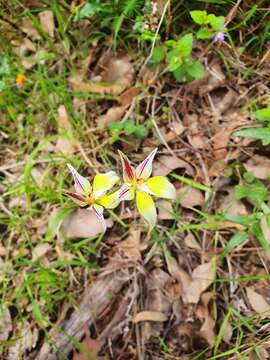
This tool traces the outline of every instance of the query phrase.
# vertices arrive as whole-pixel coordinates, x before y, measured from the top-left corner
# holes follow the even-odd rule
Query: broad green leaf
[[[225,17],[223,16],[219,16],[214,19],[210,21],[210,24],[212,28],[216,31],[218,31],[222,29],[223,29],[225,20]]]
[[[129,135],[133,134],[136,130],[136,125],[134,119],[127,119],[129,120],[125,121],[123,129],[125,134],[128,135]]]
[[[136,130],[134,132],[134,136],[135,136],[139,139],[143,139],[147,137],[148,133],[148,129],[145,126],[141,124],[136,126]]]
[[[185,64],[179,67],[175,70],[173,72],[175,79],[180,82],[184,82],[188,81],[189,76],[186,70]]]
[[[195,79],[199,79],[203,77],[204,75],[204,68],[202,64],[198,61],[194,62],[192,62],[188,64],[187,63],[186,69],[187,73]]]
[[[259,121],[270,121],[270,105],[267,106],[267,107],[256,111],[251,114]]]
[[[154,65],[161,63],[164,59],[166,55],[167,49],[165,46],[159,46],[154,48],[153,54],[149,62]]]
[[[207,13],[204,9],[203,11],[199,10],[193,10],[195,11],[190,11],[190,14],[194,22],[200,25],[204,24],[207,19]]]
[[[112,131],[121,131],[123,128],[124,124],[120,122],[114,122],[109,124],[109,129]]]
[[[266,145],[270,144],[270,128],[248,128],[246,129],[240,130],[235,132],[234,135],[236,136],[253,138],[262,140],[263,144]]]
[[[179,52],[182,58],[187,58],[191,54],[193,43],[193,35],[190,33],[185,35],[180,39],[178,40],[176,44],[176,48]]]
[[[206,25],[207,24],[208,24],[215,20],[216,18],[217,17],[213,14],[209,14],[207,17]]]
[[[207,28],[202,28],[198,30],[196,34],[197,39],[204,40],[212,39],[214,35],[213,32],[212,32]]]
[[[234,234],[226,245],[224,249],[220,255],[221,259],[222,259],[235,248],[245,242],[248,237],[248,233],[244,232],[236,232],[238,233]]]
[[[81,19],[83,19],[92,16],[96,14],[102,10],[102,6],[99,1],[95,0],[91,0],[93,1],[88,2],[83,6],[81,7],[75,16],[74,20],[75,22]]]

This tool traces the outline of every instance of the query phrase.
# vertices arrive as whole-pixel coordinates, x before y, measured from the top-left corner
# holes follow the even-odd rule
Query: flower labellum
[[[117,175],[114,171],[110,171],[106,173],[102,174],[98,174],[94,177],[92,186],[89,181],[89,180],[79,174],[74,168],[71,164],[67,164],[68,167],[72,174],[74,181],[75,192],[66,191],[65,194],[69,197],[76,203],[80,206],[89,206],[89,210],[93,212],[102,224],[104,231],[106,230],[106,226],[103,214],[104,207],[107,208],[111,208],[111,204],[118,194],[112,195],[106,195],[106,192],[112,188],[119,179]]]
[[[225,40],[225,35],[226,37],[225,33],[221,32],[219,32],[215,35],[214,39],[214,43],[217,42],[224,42]]]
[[[158,149],[155,149],[147,156],[145,160],[134,169],[131,165],[129,159],[120,150],[119,153],[122,163],[124,183],[118,193],[118,197],[119,201],[136,199],[137,208],[139,212],[149,224],[150,229],[151,231],[156,224],[157,218],[157,214],[155,205],[151,195],[168,199],[176,199],[176,191],[174,186],[166,177],[158,176],[150,177],[152,172],[152,163]]]

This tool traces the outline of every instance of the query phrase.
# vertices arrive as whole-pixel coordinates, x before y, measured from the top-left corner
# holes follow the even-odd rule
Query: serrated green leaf
[[[207,19],[207,13],[204,9],[203,11],[199,10],[193,10],[195,11],[190,11],[190,14],[194,22],[200,25],[204,24]]]
[[[205,40],[212,39],[214,35],[209,29],[204,27],[204,28],[199,29],[196,34],[197,39],[201,40]]]
[[[210,21],[210,24],[213,29],[213,30],[218,31],[222,29],[223,29],[225,20],[225,17],[223,16],[220,16],[216,17]]]
[[[198,61],[194,62],[192,62],[186,65],[186,69],[187,73],[195,79],[199,79],[203,77],[204,75],[204,68],[202,64]]]
[[[168,69],[168,70],[173,72],[174,71],[181,66],[183,61],[182,60],[177,49],[172,49],[174,50],[169,51],[167,55]]]
[[[177,51],[178,51],[182,58],[187,58],[191,54],[193,43],[193,35],[190,33],[183,36],[183,37],[176,42],[176,46],[175,47]]]
[[[262,140],[264,145],[270,144],[270,128],[248,128],[246,129],[240,130],[235,132],[234,135],[235,136],[246,137],[258,139]]]

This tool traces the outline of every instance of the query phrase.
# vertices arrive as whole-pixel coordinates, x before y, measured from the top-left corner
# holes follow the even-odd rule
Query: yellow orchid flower
[[[152,163],[158,149],[156,147],[146,158],[143,162],[134,169],[131,165],[129,160],[120,150],[119,152],[122,164],[124,183],[118,193],[118,198],[120,201],[125,200],[132,200],[135,196],[137,208],[139,212],[149,224],[151,231],[157,222],[157,214],[155,205],[151,195],[168,199],[176,199],[176,190],[173,184],[164,176],[158,176],[150,177],[152,170]]]
[[[75,192],[66,191],[65,195],[69,196],[72,200],[80,206],[89,206],[89,210],[93,212],[102,224],[104,231],[106,230],[106,226],[105,221],[103,215],[103,207],[111,208],[114,206],[111,205],[118,195],[118,192],[110,195],[105,195],[106,192],[112,188],[119,179],[118,175],[114,171],[110,171],[106,173],[102,174],[98,174],[94,177],[92,187],[88,180],[77,172],[71,164],[67,164],[68,167],[72,174],[74,181]]]

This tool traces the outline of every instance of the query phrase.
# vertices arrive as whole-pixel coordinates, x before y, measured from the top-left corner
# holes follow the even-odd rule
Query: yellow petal
[[[83,195],[84,195],[88,194],[91,190],[91,186],[89,181],[78,173],[72,165],[68,163],[67,165],[72,174],[74,180],[76,193]]]
[[[156,176],[147,180],[145,183],[149,189],[151,194],[152,193],[156,196],[169,199],[176,199],[176,190],[174,186],[166,177],[160,176]]]
[[[152,172],[152,163],[156,153],[158,149],[156,148],[151,152],[141,164],[137,166],[136,171],[136,177],[139,179],[144,179],[144,180],[148,179]]]
[[[105,194],[105,192],[111,189],[119,179],[118,175],[113,171],[111,171],[104,174],[98,174],[94,177],[93,184],[93,190],[95,198],[97,199],[104,194]]]
[[[150,230],[152,230],[156,223],[157,217],[156,208],[154,203],[153,200],[150,195],[142,191],[138,190],[136,192],[136,204],[139,212],[145,219],[149,224],[150,228]]]
[[[102,196],[98,199],[96,201],[97,204],[99,204],[105,208],[111,209],[117,207],[119,204],[121,200],[119,199],[120,189],[111,194]]]

